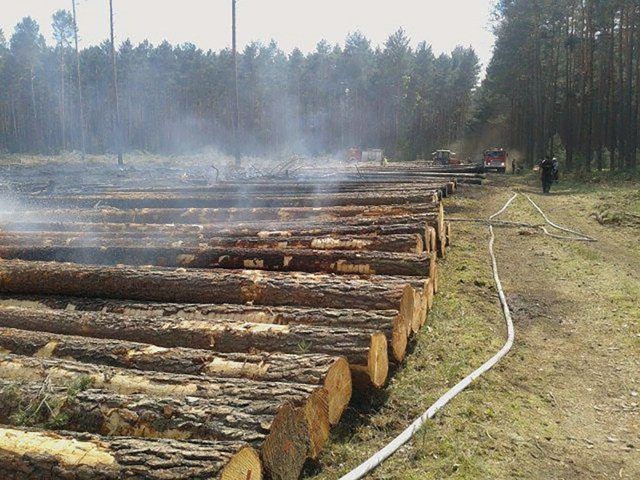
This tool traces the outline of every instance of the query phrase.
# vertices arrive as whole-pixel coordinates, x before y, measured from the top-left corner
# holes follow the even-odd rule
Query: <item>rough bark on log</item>
[[[243,379],[205,379],[201,377],[138,371],[86,364],[65,360],[25,357],[10,354],[0,357],[0,376],[6,380],[19,382],[28,381],[42,382],[47,381],[54,385],[65,386],[80,380],[87,380],[93,387],[123,395],[144,394],[154,396],[180,398],[195,397],[218,400],[231,408],[240,408],[248,403],[262,404],[266,410],[288,418],[279,420],[284,425],[270,425],[274,432],[281,428],[290,429],[283,435],[279,432],[266,438],[265,443],[270,442],[269,450],[275,453],[275,457],[261,456],[266,469],[271,469],[280,462],[299,465],[298,473],[291,478],[296,478],[307,456],[318,452],[327,440],[329,429],[327,393],[323,388],[299,384],[254,382]],[[274,438],[286,438],[290,436],[300,439],[295,445],[285,442],[275,442]]]
[[[206,187],[171,187],[149,188],[112,188],[102,189],[85,186],[81,191],[73,192],[64,190],[55,197],[59,198],[66,197],[81,200],[92,198],[97,202],[102,198],[113,198],[130,200],[156,198],[215,198],[224,194],[231,198],[242,195],[254,195],[260,197],[279,197],[288,198],[335,195],[376,194],[374,193],[389,194],[400,192],[408,192],[412,194],[424,194],[430,188],[435,190],[440,189],[452,180],[448,178],[435,178],[405,183],[371,182],[357,182],[337,183],[325,182],[303,183],[284,183],[278,182],[269,184],[263,183],[220,183]],[[87,201],[87,205],[92,207],[96,203],[91,203]],[[477,179],[477,176],[470,176],[471,179]]]
[[[73,222],[15,222],[3,223],[0,228],[6,232],[39,232],[43,231],[70,232],[111,233],[113,234],[149,236],[197,238],[203,241],[215,237],[247,237],[256,236],[260,238],[275,237],[318,236],[340,236],[345,235],[358,236],[365,235],[424,234],[425,224],[437,229],[439,224],[444,223],[444,212],[440,209],[422,214],[363,218],[345,218],[338,220],[332,219],[321,221],[242,222],[211,224],[163,224],[141,223],[95,223]]]
[[[102,186],[84,187],[77,195],[111,194],[115,193],[122,194],[194,194],[227,193],[265,194],[282,195],[284,191],[294,195],[321,193],[340,193],[383,190],[387,189],[396,190],[401,190],[415,187],[416,183],[427,185],[431,184],[438,185],[454,180],[458,182],[462,179],[483,179],[487,177],[480,173],[450,172],[425,172],[418,168],[402,168],[401,171],[427,173],[429,178],[417,182],[413,180],[407,183],[379,183],[359,180],[353,181],[341,181],[316,179],[312,181],[294,180],[290,181],[264,182],[250,180],[239,182],[223,181],[207,186],[197,186],[181,187],[173,185],[145,187],[120,187]]]
[[[135,232],[68,232],[45,231],[41,232],[26,232],[0,233],[0,245],[7,247],[29,247],[82,246],[100,247],[105,246],[114,246],[131,247],[135,246],[166,247],[197,247],[206,245],[205,239],[200,234],[180,234],[172,235],[139,233]]]
[[[194,270],[157,268],[107,267],[39,262],[3,261],[0,265],[0,293],[11,294],[61,295],[185,303],[250,303],[275,306],[292,305],[307,307],[331,308],[392,309],[402,311],[402,299],[408,280],[387,276],[373,276],[363,279],[353,277],[302,273],[289,273],[258,271]]]
[[[283,221],[299,219],[337,219],[353,217],[373,217],[411,215],[432,212],[436,204],[432,203],[425,204],[415,204],[380,206],[353,206],[317,208],[313,207],[285,208],[245,208],[209,209],[204,208],[174,209],[139,209],[131,210],[101,209],[86,210],[74,209],[37,210],[20,211],[19,219],[40,218],[44,217],[59,221],[107,222],[124,223],[133,222],[150,223],[175,223],[200,224],[249,220],[254,221]],[[10,219],[19,215],[14,214]]]
[[[36,205],[60,208],[92,208],[96,205],[121,209],[139,209],[144,208],[155,209],[178,208],[305,208],[351,206],[376,206],[400,204],[419,204],[433,201],[433,191],[428,190],[428,185],[422,192],[403,192],[341,193],[314,194],[306,196],[274,196],[226,193],[222,194],[192,195],[153,194],[149,195],[140,194],[132,195],[115,194],[96,196],[57,196],[44,199],[40,202],[32,200],[31,204]],[[442,186],[446,192],[450,189],[446,186]]]
[[[402,361],[406,352],[407,340],[411,333],[411,323],[397,310],[321,309],[293,307],[270,307],[255,305],[174,304],[68,297],[46,297],[22,296],[4,297],[0,296],[0,306],[96,312],[113,313],[131,316],[149,316],[153,317],[172,316],[197,320],[208,319],[229,320],[253,323],[269,323],[283,325],[296,324],[334,328],[346,328],[385,332],[389,346],[389,357],[398,362]],[[315,383],[306,381],[300,380],[304,383]]]
[[[303,236],[280,238],[267,236],[221,237],[206,238],[200,234],[165,236],[160,234],[154,235],[130,233],[112,233],[77,232],[73,233],[57,232],[38,232],[36,233],[0,233],[0,245],[8,247],[56,247],[67,246],[100,247],[104,246],[133,247],[144,246],[148,248],[169,247],[175,248],[190,247],[197,247],[206,242],[207,246],[216,248],[261,249],[295,249],[373,251],[422,254],[425,250],[423,236],[417,233],[413,234],[362,236],[345,235],[335,236]]]
[[[310,223],[235,224],[229,227],[209,225],[114,224],[72,223],[25,223],[5,225],[5,227],[16,229],[14,233],[4,234],[5,241],[0,236],[0,244],[27,245],[37,240],[42,242],[42,246],[57,244],[74,245],[102,245],[103,239],[121,238],[123,243],[138,242],[145,244],[167,243],[174,247],[207,244],[211,246],[240,247],[257,248],[261,246],[282,247],[285,243],[294,247],[305,246],[305,242],[318,249],[326,249],[330,246],[337,249],[346,243],[351,250],[380,251],[401,251],[400,239],[405,238],[412,242],[403,248],[413,249],[415,237],[416,253],[431,253],[436,247],[431,248],[428,242],[430,238],[429,225],[437,225],[436,216],[413,216],[409,217],[381,217],[379,222],[371,221],[361,225],[349,226],[347,221],[339,223]],[[434,229],[433,244],[437,240]],[[419,252],[421,242],[424,250]]]
[[[330,357],[325,355],[270,353],[215,353],[209,350],[174,347],[168,348],[128,341],[55,334],[43,332],[0,327],[0,351],[19,355],[51,357],[139,370],[195,375],[219,378],[244,378],[263,381],[301,383],[322,386],[327,390],[330,422],[336,425],[350,400],[352,387],[351,375],[347,361],[341,357]],[[0,311],[0,324],[4,326],[3,315]],[[8,325],[21,323],[8,320]],[[27,322],[26,327],[35,327]]]
[[[215,478],[223,480],[261,480],[263,476],[261,460],[255,449],[238,442],[180,441],[163,439],[107,438],[94,435],[65,432],[56,433],[23,429],[0,427],[0,477],[7,480],[52,480],[56,479],[77,480],[120,480],[126,478],[143,478],[147,480],[174,480],[178,478]]]
[[[249,402],[244,408],[229,407],[217,400],[213,401],[201,398],[183,398],[161,397],[138,394],[121,395],[90,388],[78,391],[72,386],[66,387],[34,382],[10,382],[0,379],[0,424],[13,424],[17,418],[39,428],[55,422],[57,429],[93,433],[108,436],[122,436],[152,438],[168,438],[178,440],[207,440],[244,442],[259,447],[269,433],[275,414],[266,413]],[[44,400],[48,407],[38,408]]]
[[[296,435],[300,436],[294,458],[289,458],[287,464],[297,464],[299,472],[307,456],[315,459],[320,453],[329,434],[327,423],[317,420],[310,430],[311,436],[304,439],[304,429],[298,425],[305,423],[304,408],[295,409],[288,404],[279,409],[276,414],[266,413],[259,406],[249,402],[243,407],[225,405],[224,402],[191,397],[179,398],[151,396],[139,394],[114,394],[95,389],[79,390],[33,382],[7,382],[0,379],[0,422],[9,424],[16,415],[23,417],[31,415],[29,421],[39,426],[54,422],[63,429],[112,436],[121,436],[151,438],[167,438],[177,440],[206,440],[243,442],[258,448],[268,440],[273,444],[275,438],[284,439]],[[267,454],[265,465],[271,471],[280,458],[269,459]],[[281,456],[285,447],[281,444],[271,446],[272,451]],[[48,410],[41,415],[37,409],[43,401],[47,402]]]
[[[382,332],[366,331],[349,328],[331,328],[302,325],[282,325],[206,319],[196,320],[172,317],[130,317],[123,315],[98,312],[67,312],[6,307],[0,309],[0,323],[6,327],[70,335],[74,335],[139,342],[162,347],[179,347],[211,350],[223,353],[250,353],[255,351],[278,352],[294,354],[304,352],[346,357],[354,371],[369,374],[371,384],[379,389],[386,383],[388,371],[388,350],[386,338]]]
[[[6,380],[27,381],[43,381],[48,378],[54,384],[66,385],[78,379],[87,379],[94,387],[122,394],[141,394],[176,397],[195,397],[224,400],[227,405],[240,407],[250,400],[263,406],[265,412],[276,413],[283,404],[291,401],[297,406],[305,404],[311,394],[324,389],[313,385],[273,382],[261,382],[245,379],[201,377],[201,376],[142,371],[90,364],[54,358],[45,358],[44,354],[38,357],[31,357],[9,354],[5,354],[0,357],[0,376]]]
[[[69,262],[99,265],[118,265],[122,264],[136,266],[151,265],[177,268],[240,269],[294,272],[377,275],[427,276],[433,268],[431,264],[433,260],[431,256],[402,253],[312,250],[294,249],[280,250],[203,247],[112,247],[108,246],[96,247],[79,246],[25,247],[12,247],[0,246],[0,259],[57,262]]]
[[[241,237],[236,239],[216,238],[207,239],[208,244],[213,247],[227,246],[237,248],[256,249],[254,248],[330,250],[370,251],[420,254],[424,253],[424,241],[422,235],[415,233],[413,234],[379,235],[375,236],[354,236],[350,235],[330,236],[304,236],[280,238],[266,237]]]

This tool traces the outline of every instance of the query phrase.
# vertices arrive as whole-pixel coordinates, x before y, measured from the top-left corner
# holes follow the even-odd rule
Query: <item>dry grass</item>
[[[534,197],[553,220],[599,238],[596,244],[567,243],[532,234],[522,229],[500,229],[496,246],[501,276],[515,316],[517,340],[513,352],[496,368],[451,403],[418,437],[370,477],[378,479],[569,479],[640,478],[640,322],[640,249],[636,229],[599,224],[592,215],[601,205],[603,196],[619,208],[629,208],[628,196],[637,195],[637,185],[560,185],[551,197]],[[405,367],[395,377],[385,398],[371,400],[372,415],[352,414],[321,460],[324,468],[314,479],[336,479],[387,442],[427,408],[443,392],[499,349],[506,336],[488,265],[486,230],[479,225],[456,223],[455,244],[441,268],[441,291],[429,321]],[[459,216],[487,217],[503,205],[512,188],[537,193],[537,184],[494,176],[493,184],[481,190],[471,189],[451,202],[465,209]],[[541,219],[522,197],[504,218],[539,223]]]

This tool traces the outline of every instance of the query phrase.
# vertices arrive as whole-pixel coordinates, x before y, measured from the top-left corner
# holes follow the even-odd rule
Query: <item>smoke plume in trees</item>
[[[471,48],[457,47],[451,55],[435,56],[429,46],[423,43],[413,50],[405,33],[399,29],[380,48],[373,48],[369,40],[359,32],[348,35],[343,46],[319,42],[315,51],[305,54],[297,49],[287,55],[274,44],[251,43],[239,54],[240,132],[244,154],[270,154],[284,152],[315,154],[339,151],[348,147],[379,147],[396,156],[406,158],[422,157],[459,139],[470,112],[472,92],[478,80],[479,60]],[[191,44],[171,45],[167,41],[155,46],[145,41],[137,46],[126,40],[117,49],[118,86],[125,148],[164,153],[181,152],[211,145],[233,152],[233,59],[229,48],[218,52],[202,50]],[[60,10],[53,15],[55,46],[47,45],[36,22],[27,17],[20,22],[8,43],[0,36],[0,150],[28,153],[54,153],[64,150],[82,150],[82,127],[78,106],[78,79],[73,41],[74,27],[73,16]],[[110,94],[110,43],[106,42],[81,50],[80,73],[85,122],[87,151],[95,153],[113,152],[116,144],[111,123]]]

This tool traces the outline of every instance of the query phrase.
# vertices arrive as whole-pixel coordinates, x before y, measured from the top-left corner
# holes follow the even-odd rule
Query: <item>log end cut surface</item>
[[[324,387],[315,391],[308,399],[303,408],[308,427],[310,440],[310,447],[309,456],[314,459],[318,457],[323,449],[330,435],[330,429],[328,409],[328,394]]]
[[[337,424],[350,401],[352,393],[352,380],[348,362],[344,358],[340,358],[331,367],[326,376],[324,383],[324,387],[328,393],[328,411],[329,423],[333,425]]]
[[[421,304],[418,292],[410,285],[404,286],[404,288],[400,306],[400,312],[405,320],[407,330],[414,333],[418,331],[421,325],[420,313],[421,309]]]
[[[233,456],[222,472],[221,476],[221,480],[263,480],[262,464],[258,452],[254,449],[250,447],[245,447]]]
[[[405,357],[407,349],[409,333],[403,316],[399,313],[393,320],[393,326],[391,336],[391,351],[394,361],[398,362],[402,362]]]
[[[386,383],[388,376],[389,368],[388,349],[386,337],[383,333],[373,333],[371,339],[371,347],[369,351],[368,364],[368,369],[372,384],[378,388],[382,388]]]
[[[371,388],[379,389],[384,387],[388,378],[389,368],[388,343],[385,334],[379,332],[371,333],[371,341],[368,356],[368,361],[366,366],[354,365],[351,366],[354,388],[361,392]]]
[[[289,404],[285,404],[277,414],[271,426],[271,432],[267,437],[261,448],[262,462],[268,477],[273,480],[298,480],[305,462],[311,451],[309,432],[304,408],[296,408]]]

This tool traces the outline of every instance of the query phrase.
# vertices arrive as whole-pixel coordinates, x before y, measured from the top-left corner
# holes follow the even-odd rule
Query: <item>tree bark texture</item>
[[[259,480],[263,478],[261,462],[258,454],[253,448],[238,442],[186,441],[162,439],[140,439],[124,437],[107,438],[95,435],[66,432],[58,433],[1,427],[0,432],[0,477],[9,480],[51,480],[63,478],[70,480],[119,480],[125,478],[144,478],[150,480],[174,480],[178,478],[218,478],[224,480]]]
[[[0,265],[0,293],[13,294],[60,295],[186,303],[225,303],[270,305],[275,306],[289,305],[324,308],[358,308],[368,310],[402,310],[401,304],[408,277],[373,276],[363,279],[351,276],[340,276],[300,273],[289,273],[258,271],[192,270],[159,268],[107,267],[39,262],[3,261]]]
[[[368,252],[290,249],[284,250],[249,249],[205,247],[112,247],[108,246],[94,247],[81,246],[25,247],[0,247],[0,259],[54,262],[70,262],[82,264],[105,265],[130,265],[137,266],[150,265],[179,268],[236,269],[320,273],[377,275],[429,276],[433,258],[427,255],[383,252]]]
[[[278,352],[242,353],[216,353],[209,350],[182,348],[165,348],[152,345],[128,341],[54,334],[49,333],[0,327],[0,351],[27,356],[43,356],[138,370],[153,371],[178,374],[199,375],[216,378],[244,378],[257,381],[310,384],[324,387],[328,394],[330,423],[335,424],[339,420],[351,397],[352,385],[348,362],[344,358],[313,354],[286,354]]]

